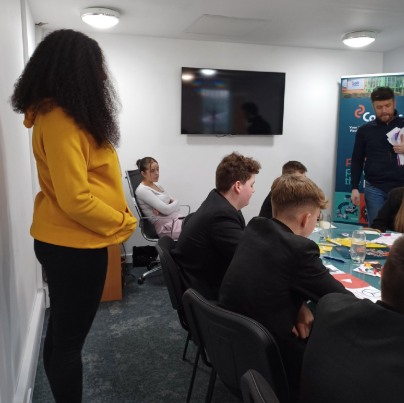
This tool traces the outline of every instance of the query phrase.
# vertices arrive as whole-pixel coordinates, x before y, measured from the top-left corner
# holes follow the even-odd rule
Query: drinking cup
[[[326,239],[330,237],[331,233],[331,216],[330,214],[325,212],[321,212],[319,217],[320,239]]]
[[[366,235],[364,231],[362,230],[354,230],[352,234],[351,241],[350,253],[351,257],[352,260],[357,263],[363,263],[365,259],[366,255]]]

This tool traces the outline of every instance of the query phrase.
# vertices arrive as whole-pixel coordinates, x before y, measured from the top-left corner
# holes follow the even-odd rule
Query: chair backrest
[[[173,309],[176,310],[181,324],[184,329],[188,331],[189,329],[185,316],[182,301],[182,297],[185,291],[185,287],[182,282],[180,275],[180,270],[178,266],[171,256],[171,252],[175,246],[175,242],[170,236],[165,236],[160,238],[156,246],[160,259],[164,278],[166,283],[170,299]]]
[[[193,341],[198,345],[202,352],[206,351],[210,361],[221,379],[231,392],[241,398],[240,380],[243,374],[250,369],[254,369],[261,373],[274,390],[280,402],[289,402],[289,391],[286,376],[278,346],[272,336],[266,328],[251,318],[226,310],[203,298],[199,293],[192,289],[188,289],[183,295],[183,304]]]
[[[258,372],[254,370],[250,369],[241,377],[241,388],[243,399],[243,403],[279,403],[279,401],[270,385],[262,375]]]
[[[127,179],[130,192],[136,211],[140,219],[139,225],[141,229],[142,235],[149,241],[156,242],[159,238],[157,234],[153,224],[149,219],[145,217],[139,206],[136,196],[136,190],[139,185],[142,182],[143,178],[139,169],[134,170],[126,170],[126,179]]]

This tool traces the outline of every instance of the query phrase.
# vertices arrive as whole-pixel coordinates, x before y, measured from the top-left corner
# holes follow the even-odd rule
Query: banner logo
[[[364,112],[365,112],[365,108],[364,105],[360,104],[357,109],[356,109],[354,113],[355,117],[359,119]]]
[[[363,121],[368,122],[375,120],[376,116],[372,114],[369,112],[365,112],[365,110],[366,110],[364,105],[360,104],[354,113],[354,116],[359,119],[362,117]]]

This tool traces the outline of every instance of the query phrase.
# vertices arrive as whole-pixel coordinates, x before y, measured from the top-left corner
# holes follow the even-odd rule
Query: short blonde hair
[[[274,216],[280,213],[293,213],[299,208],[308,206],[323,209],[327,207],[328,203],[323,191],[311,180],[304,176],[292,174],[286,174],[277,178],[273,183],[271,189],[271,199]]]

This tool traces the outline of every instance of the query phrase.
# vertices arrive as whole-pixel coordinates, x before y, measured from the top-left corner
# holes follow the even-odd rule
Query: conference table
[[[380,290],[381,285],[380,282],[381,278],[377,275],[372,275],[356,271],[362,265],[351,260],[349,256],[343,257],[335,248],[338,241],[345,243],[343,239],[350,239],[353,230],[362,228],[360,226],[351,224],[333,222],[330,230],[330,234],[327,240],[321,239],[320,234],[320,229],[316,228],[309,238],[319,244],[321,254],[320,255],[325,266],[329,269],[331,274],[359,298],[367,298],[375,302],[381,297]],[[383,265],[386,258],[378,256],[376,257],[367,255],[365,261],[369,265],[372,263]],[[370,231],[367,234],[367,244],[381,235]],[[388,247],[381,247],[380,250],[388,251]],[[367,270],[368,273],[371,272],[374,274],[378,271]],[[346,248],[347,252],[350,249]]]

